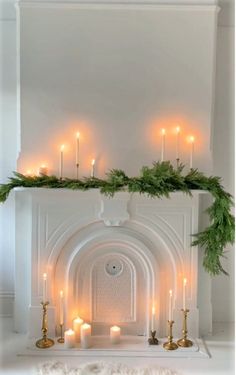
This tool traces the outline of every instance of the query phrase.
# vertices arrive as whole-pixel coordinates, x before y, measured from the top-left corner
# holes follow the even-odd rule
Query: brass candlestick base
[[[176,160],[177,170],[179,167],[180,159],[178,157]]]
[[[51,339],[47,337],[47,330],[48,332],[47,325],[47,307],[49,303],[50,302],[41,302],[41,304],[43,308],[42,328],[42,331],[43,337],[36,342],[36,346],[41,349],[49,348],[50,347],[54,345],[54,341]]]
[[[163,344],[164,349],[169,350],[174,350],[178,349],[178,345],[174,342],[173,341],[172,331],[172,327],[174,323],[174,321],[172,320],[170,321],[168,320],[169,331],[168,340],[167,342]]]
[[[155,336],[156,336],[156,330],[154,331],[151,330],[151,336],[148,340],[149,345],[158,345],[159,341],[158,340]]]
[[[63,324],[60,324],[60,338],[56,341],[59,343],[64,343],[63,330]]]
[[[183,337],[177,341],[178,346],[183,347],[191,347],[193,344],[193,342],[187,338],[187,332],[188,334],[187,327],[187,315],[189,311],[188,309],[184,309],[180,310],[183,311],[183,330],[182,328]]]

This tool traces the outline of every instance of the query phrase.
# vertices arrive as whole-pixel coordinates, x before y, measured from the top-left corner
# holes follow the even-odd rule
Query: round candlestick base
[[[179,339],[177,342],[178,346],[183,347],[189,347],[193,346],[193,342],[190,340],[186,338],[181,338],[183,339]]]
[[[60,338],[56,341],[59,343],[64,343],[65,341],[63,337]]]
[[[167,350],[174,350],[178,349],[178,345],[174,342],[167,342],[163,344],[163,347]]]
[[[48,338],[44,339],[46,338],[43,338],[41,339],[36,342],[36,346],[41,349],[45,349],[50,347],[54,345],[54,341],[52,339]]]

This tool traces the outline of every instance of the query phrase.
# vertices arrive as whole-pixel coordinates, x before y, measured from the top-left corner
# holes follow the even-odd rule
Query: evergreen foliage
[[[170,162],[155,162],[152,167],[143,167],[139,177],[129,177],[121,170],[114,169],[109,172],[105,180],[94,178],[84,178],[79,180],[66,178],[61,180],[55,176],[35,176],[31,177],[15,172],[13,177],[10,177],[8,183],[0,185],[0,202],[4,202],[7,198],[11,190],[16,187],[51,188],[64,188],[77,190],[100,189],[101,193],[111,197],[118,191],[127,191],[131,193],[137,192],[141,194],[145,193],[149,196],[158,198],[165,197],[169,197],[170,192],[181,191],[191,196],[191,190],[204,190],[210,192],[213,198],[213,203],[207,210],[211,224],[203,231],[193,235],[194,239],[191,246],[200,246],[204,252],[203,264],[206,271],[213,275],[217,275],[222,273],[226,274],[221,264],[221,259],[225,254],[225,249],[228,243],[234,243],[234,216],[230,213],[233,206],[232,196],[224,190],[221,184],[221,178],[212,176],[208,177],[196,169],[192,169],[186,174],[184,174],[184,165],[181,164],[177,169],[172,166]]]

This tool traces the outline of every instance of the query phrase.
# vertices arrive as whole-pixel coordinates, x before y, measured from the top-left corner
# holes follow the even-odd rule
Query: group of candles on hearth
[[[72,348],[76,346],[76,343],[81,343],[81,348],[87,349],[92,346],[91,325],[85,322],[79,316],[72,321],[73,328],[74,329],[70,328],[64,332],[64,343],[66,348]],[[121,332],[121,328],[115,325],[110,328],[110,340],[112,344],[117,344],[120,342]],[[64,294],[62,289],[60,292],[59,315],[59,322],[61,329],[64,324]],[[169,300],[168,319],[169,323],[173,321],[173,294],[172,290],[169,290]],[[43,275],[43,302],[46,302],[47,298],[47,275],[45,272]],[[183,310],[186,311],[186,288],[187,280],[185,277],[183,280]],[[152,307],[151,326],[152,333],[155,329],[155,315],[156,313],[154,303]]]
[[[77,131],[75,141],[75,159],[76,173],[77,179],[79,174],[80,158],[80,133]],[[166,129],[162,128],[161,131],[161,156],[160,160],[162,162],[166,160]],[[62,178],[64,177],[64,158],[65,146],[63,143],[60,147],[59,162],[59,177]],[[178,125],[175,130],[176,134],[176,159],[178,164],[180,157],[180,141],[181,129]],[[188,140],[190,144],[190,155],[189,162],[190,168],[193,168],[194,150],[195,136],[189,136]],[[48,170],[47,166],[43,164],[39,167],[38,174],[41,175],[48,175]],[[91,163],[90,177],[95,177],[95,166],[96,160],[92,158]],[[27,169],[26,175],[32,175],[32,171]]]

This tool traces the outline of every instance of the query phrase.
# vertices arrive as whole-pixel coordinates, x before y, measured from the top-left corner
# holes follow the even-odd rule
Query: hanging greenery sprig
[[[117,191],[124,191],[144,193],[152,197],[169,197],[170,192],[181,191],[191,196],[191,190],[205,190],[212,194],[213,199],[213,203],[207,210],[211,224],[203,231],[193,235],[195,238],[191,245],[196,246],[200,246],[204,251],[204,255],[203,264],[205,268],[211,275],[226,274],[221,264],[221,258],[224,257],[224,252],[227,245],[234,242],[234,218],[230,211],[233,206],[232,196],[223,189],[220,177],[207,177],[196,169],[192,169],[186,174],[183,173],[184,165],[180,165],[176,170],[169,161],[160,163],[154,163],[152,167],[143,167],[139,177],[129,177],[121,170],[114,169],[109,172],[105,180],[96,178],[84,178],[79,180],[66,178],[62,180],[54,176],[26,176],[20,173],[14,172],[14,177],[9,177],[9,183],[0,185],[0,202],[4,202],[7,198],[11,190],[17,187],[50,188],[64,188],[77,190],[100,189],[101,193],[112,197]]]

